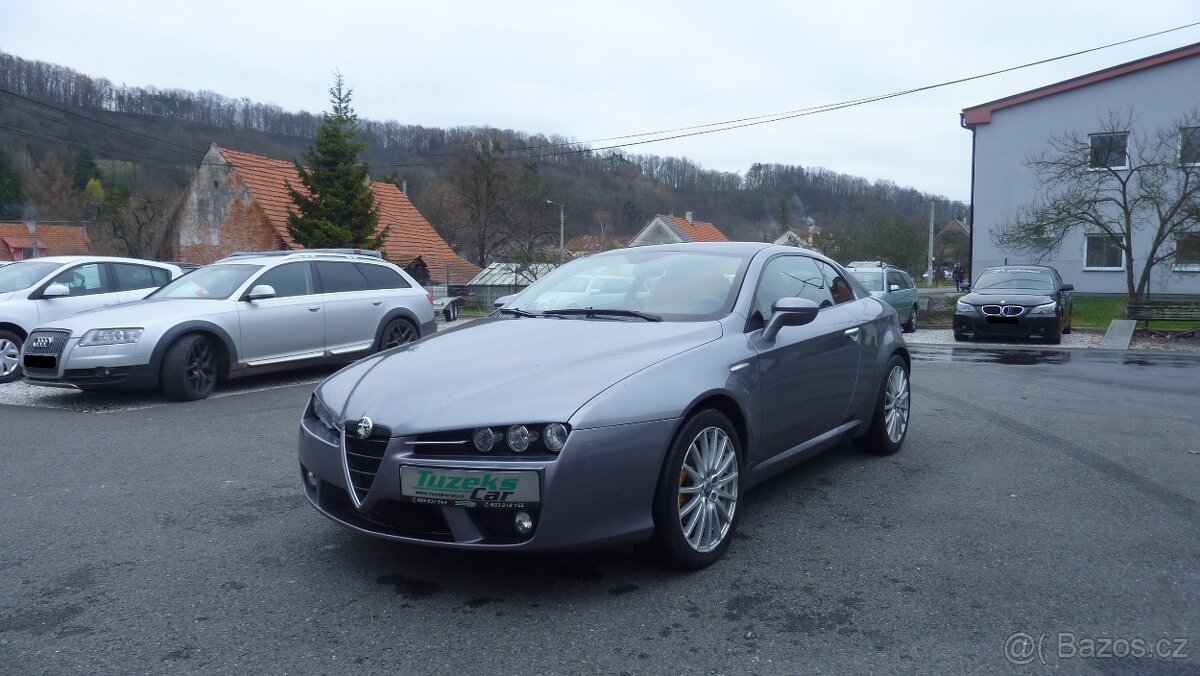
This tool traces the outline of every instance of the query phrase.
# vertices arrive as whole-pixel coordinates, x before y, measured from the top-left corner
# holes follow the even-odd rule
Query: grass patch
[[[1127,299],[1119,297],[1093,297],[1076,295],[1073,299],[1073,327],[1084,328],[1107,329],[1112,319],[1124,319]],[[1150,325],[1153,329],[1168,330],[1184,330],[1196,328],[1196,324],[1192,322],[1168,321],[1153,321]],[[1140,321],[1139,326],[1144,324]]]

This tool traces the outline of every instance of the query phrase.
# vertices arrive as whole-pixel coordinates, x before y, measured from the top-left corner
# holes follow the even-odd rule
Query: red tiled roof
[[[432,279],[440,284],[446,282],[447,268],[450,273],[450,284],[465,284],[480,272],[479,268],[456,254],[402,192],[395,185],[374,181],[371,186],[376,199],[380,218],[378,234],[387,230],[381,251],[391,262],[404,266],[419,257],[427,264]],[[287,231],[287,215],[296,208],[286,189],[285,181],[302,194],[308,193],[293,163],[253,154],[220,148],[220,152],[242,177],[274,229],[289,248],[301,248]]]
[[[962,123],[969,127],[990,123],[992,113],[998,110],[1121,76],[1193,56],[1200,55],[1200,43],[1196,43],[1184,47],[1122,64],[1081,76],[968,108],[962,111]]]
[[[466,284],[475,276],[481,272],[480,268],[457,255],[401,191],[393,184],[373,181],[372,186],[380,217],[380,232],[384,233],[384,241],[381,250],[388,259],[403,267],[419,256],[427,266],[431,279],[439,283],[448,282],[452,284]]]
[[[32,236],[25,222],[2,222],[0,226],[0,260],[13,261],[13,249],[32,249],[34,240],[37,240],[39,255],[72,255],[89,253],[90,249],[86,232],[82,226],[72,225],[62,225],[36,224]]]
[[[684,235],[687,241],[696,242],[729,241],[716,226],[710,223],[694,220],[690,221],[672,215],[661,217],[669,223],[673,223],[678,230]]]

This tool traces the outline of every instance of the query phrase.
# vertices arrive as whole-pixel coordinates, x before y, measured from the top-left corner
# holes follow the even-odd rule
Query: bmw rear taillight
[[[427,299],[428,301],[432,306],[433,302],[433,297],[431,293],[427,293]]]

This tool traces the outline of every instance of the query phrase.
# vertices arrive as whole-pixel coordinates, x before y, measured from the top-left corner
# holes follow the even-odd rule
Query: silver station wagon
[[[327,362],[348,362],[379,350],[410,342],[437,330],[430,295],[406,273],[371,252],[350,253],[311,250],[234,255],[174,280],[142,301],[58,319],[31,332],[22,353],[22,365],[30,383],[83,389],[160,388],[173,400],[194,400],[209,396],[219,379]]]

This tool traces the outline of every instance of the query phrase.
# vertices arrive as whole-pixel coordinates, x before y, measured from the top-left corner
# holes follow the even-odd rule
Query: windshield
[[[63,263],[51,262],[23,261],[0,267],[0,293],[5,293],[27,289],[52,272],[60,267]]]
[[[229,297],[255,272],[260,269],[261,265],[243,264],[221,264],[203,267],[176,279],[148,296],[146,298],[180,298],[221,300]]]
[[[505,307],[535,313],[568,309],[590,309],[653,315],[668,321],[696,321],[716,319],[727,314],[732,308],[748,260],[745,256],[722,253],[628,249],[572,261],[540,279],[508,303]],[[594,317],[598,315],[569,315]]]
[[[849,272],[863,284],[868,290],[877,291],[882,288],[883,275],[881,271],[873,270],[849,269]]]
[[[986,270],[980,275],[972,290],[999,289],[1022,289],[1044,291],[1055,291],[1053,276],[1049,270],[1041,268],[1006,268],[1008,269]]]

